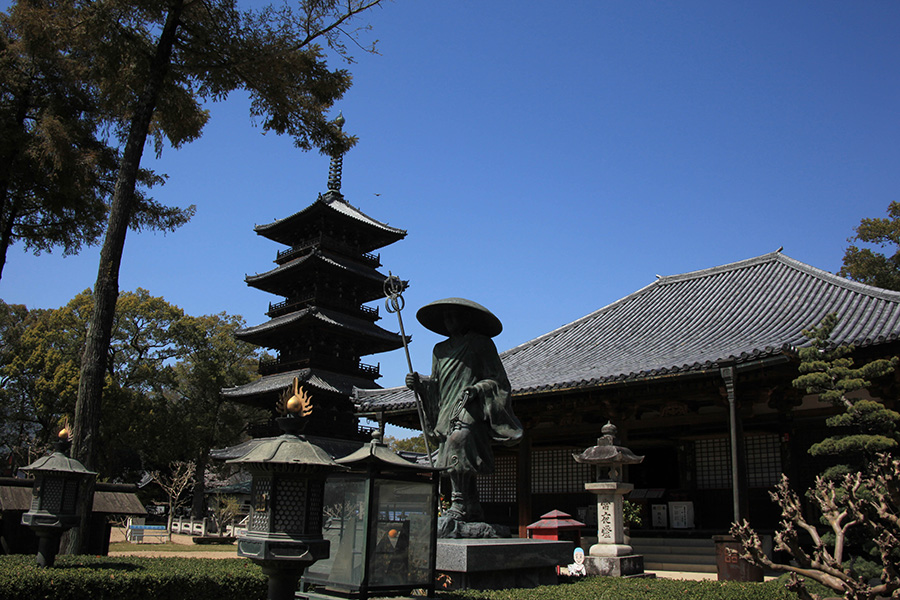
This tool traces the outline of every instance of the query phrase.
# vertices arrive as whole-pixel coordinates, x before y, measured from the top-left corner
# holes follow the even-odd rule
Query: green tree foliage
[[[54,310],[29,310],[21,305],[8,305],[0,301],[0,416],[0,448],[9,456],[8,463],[12,467],[21,466],[32,460],[34,451],[40,453],[52,440],[66,414],[72,414],[78,382],[78,357],[84,340],[85,312],[84,298],[79,296],[64,307]]]
[[[900,292],[900,202],[891,202],[888,208],[888,218],[867,218],[862,220],[855,230],[857,234],[848,240],[851,244],[845,252],[840,275],[867,284]],[[868,248],[856,246],[857,241],[893,251],[890,255]]]
[[[839,322],[836,314],[828,314],[817,327],[802,332],[810,341],[810,345],[799,350],[801,362],[799,368],[800,376],[792,382],[794,386],[811,394],[818,394],[821,401],[830,403],[845,410],[825,421],[829,426],[836,428],[838,432],[811,447],[809,452],[815,456],[830,456],[852,464],[837,465],[825,473],[827,478],[858,470],[880,453],[894,450],[900,441],[897,430],[900,414],[885,407],[882,403],[852,394],[872,387],[871,380],[893,373],[899,361],[897,357],[870,361],[859,367],[854,367],[853,347],[845,345],[836,346],[828,340]]]
[[[42,39],[77,62],[112,132],[122,145],[94,291],[95,302],[83,358],[74,424],[73,454],[89,467],[95,466],[107,350],[111,339],[118,289],[118,277],[127,229],[140,205],[136,193],[144,147],[149,138],[160,153],[165,142],[176,148],[199,137],[209,115],[201,104],[225,99],[234,90],[244,90],[250,97],[252,118],[266,131],[290,135],[299,149],[319,148],[330,153],[346,149],[355,141],[327,119],[327,111],[348,89],[351,79],[347,70],[328,68],[323,43],[342,56],[349,57],[343,40],[356,40],[350,21],[381,0],[320,0],[253,9],[241,9],[234,0],[148,0],[137,4],[120,0],[31,0],[14,5],[21,27],[18,32],[26,42]]]
[[[94,288],[94,308],[83,354],[74,421],[73,455],[90,468],[96,467],[106,365],[118,295],[118,279],[127,231],[139,207],[137,192],[141,161],[147,140],[152,139],[158,154],[166,141],[175,148],[199,137],[208,117],[202,102],[223,100],[234,90],[244,90],[251,99],[251,117],[261,123],[263,130],[292,136],[299,149],[319,148],[330,154],[346,149],[355,141],[327,119],[327,112],[349,87],[351,79],[347,70],[328,68],[322,43],[348,59],[345,39],[356,41],[352,20],[382,0],[301,0],[294,9],[289,3],[257,9],[240,9],[234,0],[148,0],[138,3],[115,0],[27,0],[14,5],[23,26],[18,32],[26,42],[41,38],[83,66],[85,84],[97,92],[96,99],[122,146]],[[82,545],[77,531],[68,546],[71,551]],[[82,498],[89,503],[91,490],[86,485]]]
[[[198,518],[205,515],[205,485],[210,449],[223,446],[237,441],[250,421],[266,421],[268,414],[235,403],[225,402],[220,393],[222,389],[248,383],[257,377],[256,346],[236,339],[235,333],[244,326],[243,318],[222,313],[198,317],[188,317],[181,320],[173,331],[179,345],[180,359],[173,369],[173,380],[167,392],[171,423],[176,424],[179,450],[189,456],[196,466],[192,511]]]
[[[181,309],[142,289],[123,293],[119,299],[107,364],[103,402],[104,421],[98,433],[102,452],[98,463],[102,478],[135,481],[143,471],[166,470],[172,461],[194,461],[212,446],[235,441],[251,416],[246,409],[222,403],[217,390],[249,381],[255,374],[254,347],[235,340],[233,333],[244,321],[225,314],[202,317],[186,316]],[[87,290],[59,309],[29,311],[23,306],[0,303],[0,443],[3,454],[13,454],[15,465],[22,466],[30,448],[45,446],[56,433],[59,423],[74,412],[79,373],[79,363],[94,299]]]
[[[84,244],[96,244],[101,237],[107,214],[107,201],[112,195],[119,158],[117,149],[108,143],[103,134],[109,121],[100,105],[97,87],[88,84],[86,65],[45,29],[36,26],[33,14],[14,5],[9,14],[0,13],[0,276],[5,264],[9,247],[18,243],[37,254],[60,246],[65,254],[76,254]],[[161,206],[145,196],[144,189],[163,181],[148,170],[139,170],[135,193],[136,211],[131,228],[173,229],[189,219],[193,211]]]
[[[421,434],[407,438],[396,438],[392,436],[386,436],[384,442],[392,451],[397,452],[405,451],[412,452],[426,453],[426,448],[424,438],[422,434]]]

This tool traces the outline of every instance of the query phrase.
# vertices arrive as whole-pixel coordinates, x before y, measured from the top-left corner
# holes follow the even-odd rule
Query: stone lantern
[[[607,469],[606,477],[601,473],[598,482],[585,483],[585,489],[597,496],[598,531],[598,542],[589,548],[589,556],[585,556],[585,566],[588,575],[621,576],[631,576],[643,573],[643,557],[634,554],[632,547],[624,542],[624,496],[634,488],[633,484],[621,482],[620,466],[641,463],[644,457],[636,455],[628,449],[618,445],[617,428],[609,422],[601,430],[602,434],[596,445],[573,457],[577,462],[596,465],[600,469]]]
[[[325,480],[329,473],[342,468],[321,448],[309,442],[300,434],[306,422],[303,417],[311,413],[311,404],[290,406],[296,396],[279,404],[284,416],[275,420],[285,434],[264,441],[239,458],[227,462],[247,468],[251,476],[251,505],[246,532],[238,538],[238,555],[247,558],[260,565],[269,579],[268,600],[293,600],[302,571],[316,561],[329,556],[329,542],[322,536],[322,514]]]
[[[318,593],[299,597],[312,598],[326,597],[331,593],[344,598],[349,597],[365,600],[373,594],[380,596],[402,594],[409,595],[414,589],[426,589],[430,598],[434,591],[437,536],[437,519],[439,470],[404,459],[387,448],[381,441],[381,434],[376,431],[371,442],[348,456],[335,461],[349,468],[347,472],[331,474],[325,488],[325,537],[332,542],[331,557],[307,570],[302,581],[316,586]]]
[[[69,431],[65,427],[59,434],[59,440],[55,445],[54,452],[20,469],[34,478],[31,507],[22,517],[21,523],[31,528],[39,538],[38,550],[36,559],[39,567],[52,567],[59,549],[60,539],[63,532],[75,526],[79,525],[83,508],[80,501],[81,486],[98,474],[85,468],[83,464],[65,454],[69,445]]]

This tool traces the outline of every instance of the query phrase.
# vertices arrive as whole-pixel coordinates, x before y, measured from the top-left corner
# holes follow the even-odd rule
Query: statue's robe
[[[510,399],[511,386],[492,339],[480,333],[470,332],[438,343],[434,348],[431,377],[423,381],[425,392],[423,400],[428,418],[433,427],[432,436],[438,443],[438,452],[435,466],[468,474],[491,474],[494,467],[492,443],[514,444],[522,438],[522,426],[513,412]],[[478,391],[463,407],[459,406],[465,390],[472,386]]]

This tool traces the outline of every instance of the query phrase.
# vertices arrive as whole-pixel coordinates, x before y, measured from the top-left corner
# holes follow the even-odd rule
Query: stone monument
[[[642,463],[644,457],[636,455],[628,449],[618,445],[617,428],[609,422],[601,430],[602,434],[596,445],[573,457],[577,462],[596,465],[600,471],[606,469],[606,473],[600,473],[598,481],[585,483],[585,489],[597,496],[598,542],[591,546],[584,562],[587,575],[618,576],[639,576],[643,574],[643,556],[635,554],[631,546],[625,543],[623,497],[633,489],[633,484],[623,483],[619,469],[622,465]]]

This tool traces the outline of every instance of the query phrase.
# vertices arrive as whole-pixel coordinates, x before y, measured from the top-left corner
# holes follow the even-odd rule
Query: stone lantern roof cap
[[[343,469],[341,465],[337,464],[327,452],[318,446],[309,442],[299,435],[286,433],[280,436],[268,439],[257,445],[244,455],[238,458],[226,461],[230,464],[252,464],[265,467],[279,465],[317,467],[336,469]]]
[[[19,469],[26,472],[50,472],[78,474],[88,476],[98,474],[89,470],[78,460],[68,457],[63,452],[57,451],[49,455],[40,458],[29,465]]]
[[[613,424],[608,422],[601,430],[603,434],[598,440],[597,445],[586,449],[580,454],[573,454],[573,458],[580,463],[592,464],[600,466],[606,466],[641,463],[645,457],[636,455],[629,449],[618,445],[617,429]]]

